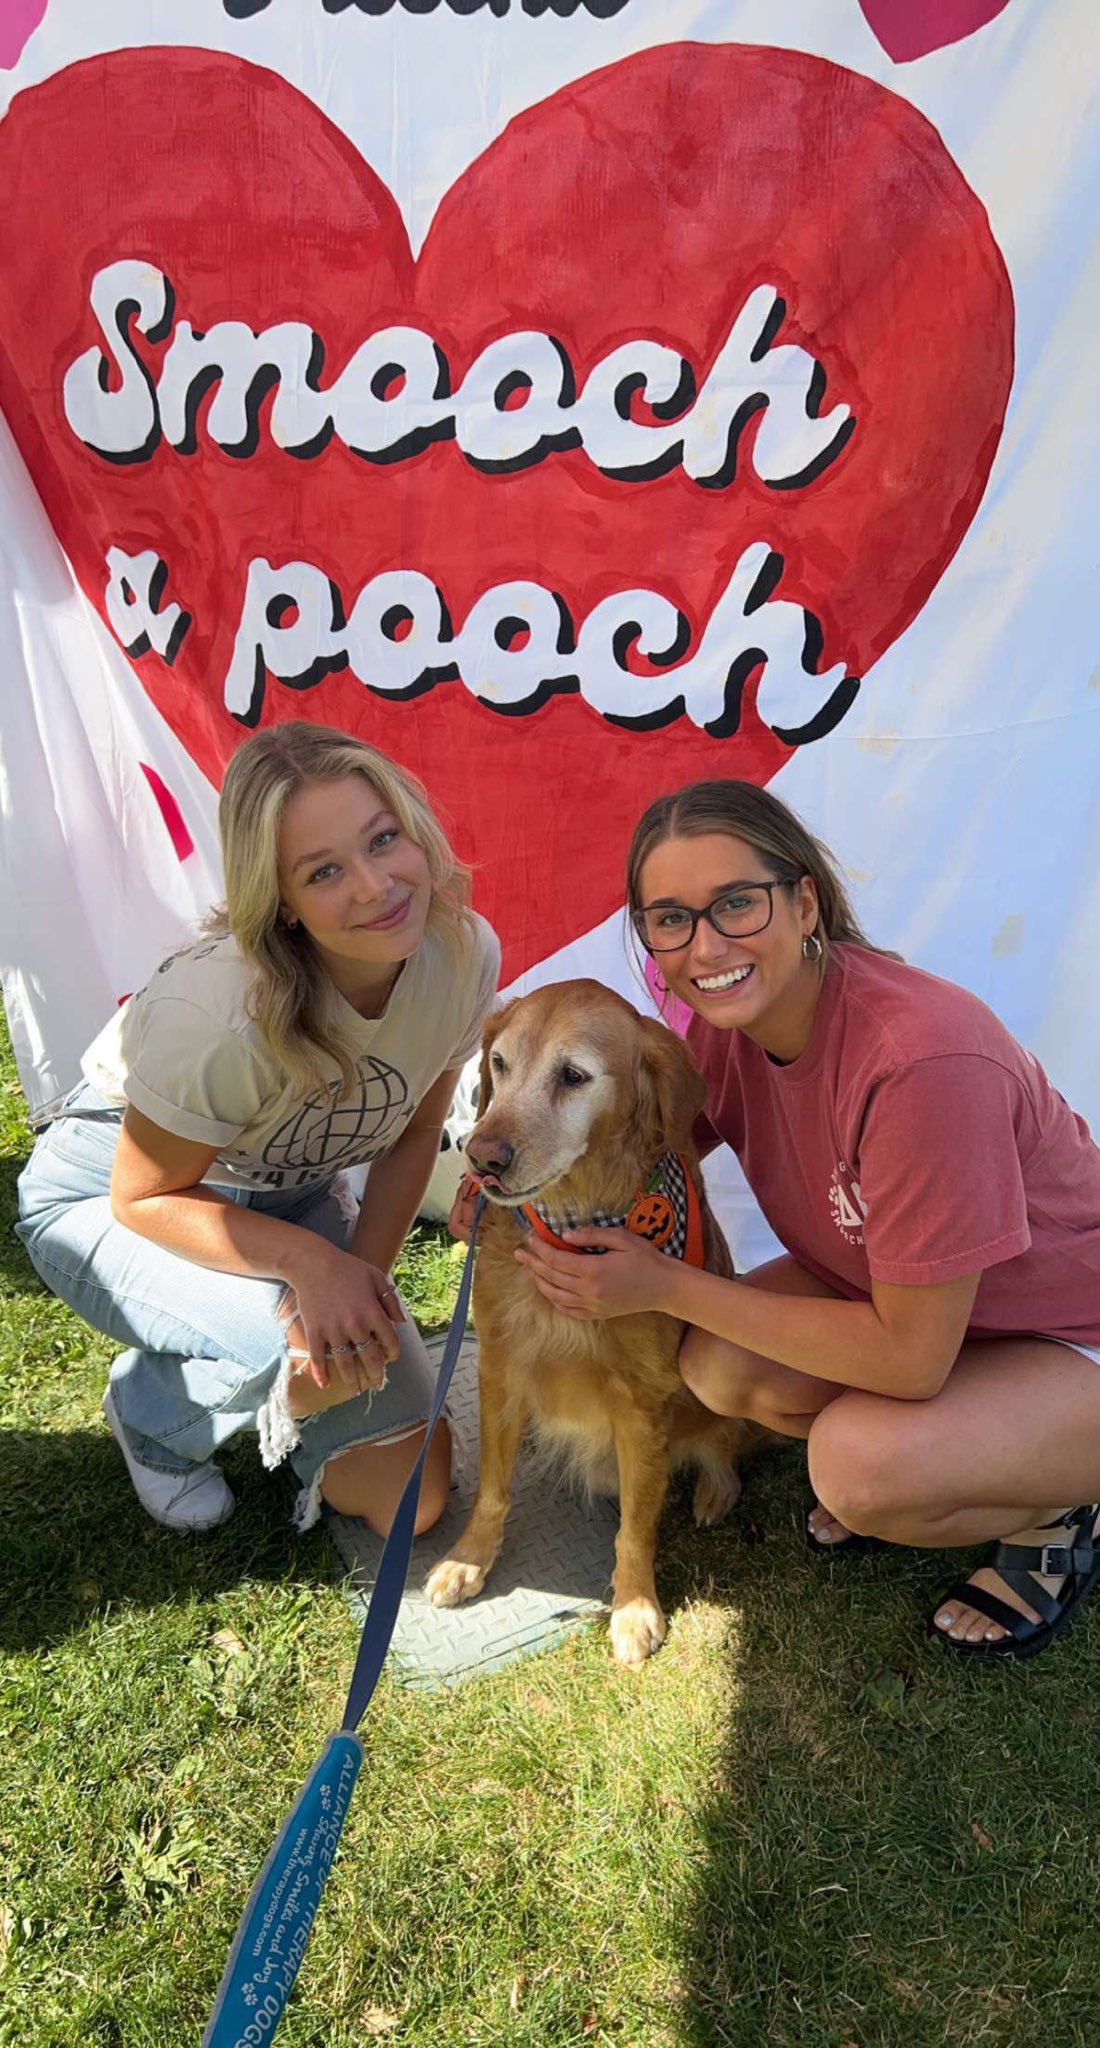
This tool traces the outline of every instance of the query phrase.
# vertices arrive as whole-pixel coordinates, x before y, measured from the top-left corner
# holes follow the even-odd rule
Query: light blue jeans
[[[291,1417],[287,1401],[289,1365],[284,1327],[278,1312],[285,1290],[281,1282],[217,1273],[153,1244],[111,1217],[109,1185],[121,1116],[84,1083],[71,1093],[37,1143],[19,1179],[20,1220],[15,1228],[35,1268],[48,1287],[94,1327],[127,1346],[109,1372],[113,1402],[133,1456],[157,1470],[175,1472],[207,1459],[242,1429],[256,1429],[265,1466],[274,1467],[288,1455],[303,1488],[294,1516],[298,1527],[308,1528],[319,1514],[321,1480],[326,1460],[358,1444],[402,1436],[425,1422],[436,1375],[411,1317],[398,1329],[399,1356],[389,1367],[385,1386],[302,1420]],[[318,1187],[281,1192],[237,1191],[228,1197],[343,1245],[356,1213],[354,1198],[340,1175]]]

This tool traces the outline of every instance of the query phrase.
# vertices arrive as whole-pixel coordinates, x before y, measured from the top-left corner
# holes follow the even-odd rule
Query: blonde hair
[[[741,838],[757,852],[773,877],[792,890],[803,875],[813,879],[820,909],[815,934],[823,947],[819,966],[824,970],[830,944],[842,942],[883,954],[868,938],[859,923],[833,857],[787,806],[765,789],[745,781],[730,779],[697,782],[652,803],[635,828],[627,864],[627,908],[631,915],[641,907],[640,883],[643,866],[655,848],[671,838],[723,833]]]
[[[278,833],[287,802],[303,785],[361,775],[368,782],[426,857],[432,889],[426,930],[436,932],[453,955],[462,953],[471,940],[475,924],[468,906],[470,875],[458,862],[418,780],[373,747],[345,733],[305,721],[291,721],[254,735],[239,746],[227,766],[218,807],[226,892],[226,904],[212,913],[205,928],[217,935],[230,933],[253,973],[246,1007],[268,1046],[297,1086],[307,1089],[325,1083],[324,1056],[337,1062],[346,1089],[355,1084],[355,1049],[341,1017],[339,999],[304,927],[290,928],[280,915]]]

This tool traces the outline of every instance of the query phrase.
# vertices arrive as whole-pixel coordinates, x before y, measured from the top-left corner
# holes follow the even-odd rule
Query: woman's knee
[[[694,1327],[683,1338],[679,1360],[681,1375],[686,1385],[704,1405],[717,1414],[747,1420],[784,1435],[805,1436],[805,1416],[820,1398],[834,1399],[833,1390],[816,1387],[783,1367]]]
[[[817,1499],[852,1532],[864,1535],[884,1534],[899,1509],[916,1506],[914,1495],[919,1488],[920,1462],[904,1444],[904,1417],[889,1412],[904,1405],[879,1396],[852,1391],[836,1399],[815,1418],[808,1435],[807,1448],[810,1482]]]
[[[364,1520],[383,1539],[389,1535],[397,1508],[423,1442],[424,1430],[391,1444],[385,1442],[355,1446],[327,1461],[321,1479],[321,1495],[338,1513]],[[448,1500],[451,1466],[451,1436],[445,1419],[439,1423],[425,1462],[413,1532],[419,1536],[432,1528],[441,1516]]]
[[[679,1355],[679,1370],[684,1383],[702,1404],[716,1414],[757,1420],[752,1403],[757,1390],[747,1369],[748,1355],[739,1348],[698,1327],[690,1327],[682,1340]]]

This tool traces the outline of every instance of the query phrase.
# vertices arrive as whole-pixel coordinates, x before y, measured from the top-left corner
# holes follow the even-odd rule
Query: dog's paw
[[[663,1643],[667,1630],[665,1618],[657,1602],[644,1598],[637,1598],[612,1611],[610,1626],[612,1646],[617,1660],[631,1668],[639,1668]]]
[[[731,1465],[717,1470],[707,1468],[700,1471],[693,1498],[693,1518],[699,1527],[713,1526],[724,1518],[739,1498],[742,1490],[742,1483],[739,1473]]]
[[[425,1583],[425,1595],[431,1605],[438,1607],[452,1607],[473,1598],[482,1590],[487,1574],[488,1566],[447,1558],[435,1567]]]

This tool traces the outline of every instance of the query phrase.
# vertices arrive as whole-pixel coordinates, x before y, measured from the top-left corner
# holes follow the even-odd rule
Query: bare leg
[[[845,1390],[842,1386],[801,1372],[697,1328],[689,1328],[680,1347],[680,1370],[684,1381],[702,1402],[714,1412],[756,1421],[781,1434],[805,1438],[820,1411]],[[836,1300],[839,1294],[786,1254],[744,1276],[739,1284],[781,1294]]]
[[[783,1435],[805,1439],[821,1411],[846,1391],[840,1384],[815,1378],[716,1337],[700,1328],[688,1329],[680,1349],[680,1369],[686,1384],[713,1411],[752,1420]],[[837,1293],[786,1254],[745,1275],[741,1283],[777,1293],[823,1299],[838,1299]],[[810,1531],[822,1546],[840,1544],[852,1533],[818,1503],[809,1516]]]
[[[423,1427],[396,1442],[383,1441],[358,1445],[330,1459],[324,1469],[321,1484],[322,1497],[339,1513],[363,1519],[379,1536],[387,1536],[405,1486],[423,1444],[425,1431]],[[415,1528],[417,1536],[434,1526],[446,1505],[450,1483],[451,1437],[446,1420],[441,1418],[432,1440],[422,1478]]]
[[[1024,1547],[1052,1540],[1047,1524],[1069,1506],[1100,1499],[1100,1367],[1081,1352],[1037,1338],[1010,1338],[964,1345],[941,1393],[929,1401],[910,1402],[849,1390],[818,1417],[809,1436],[810,1472],[815,1491],[846,1527],[918,1547],[963,1546],[986,1540],[1010,1540]],[[957,1639],[998,1641],[1006,1632],[986,1616],[958,1601],[940,1607],[936,1624]],[[986,1566],[972,1580],[1034,1619],[1035,1611]],[[1062,1581],[1046,1577],[1038,1582],[1055,1593]]]
[[[424,1442],[424,1426],[395,1442],[382,1439],[352,1447],[331,1457],[323,1469],[321,1495],[337,1512],[362,1519],[378,1536],[387,1536],[406,1483]],[[441,1418],[433,1437],[422,1478],[415,1529],[418,1536],[436,1524],[446,1504],[450,1481],[452,1441],[447,1421]],[[371,1384],[360,1367],[358,1387],[352,1388],[333,1371],[328,1387],[320,1387],[307,1373],[295,1373],[288,1385],[288,1407],[298,1419],[334,1408]]]

